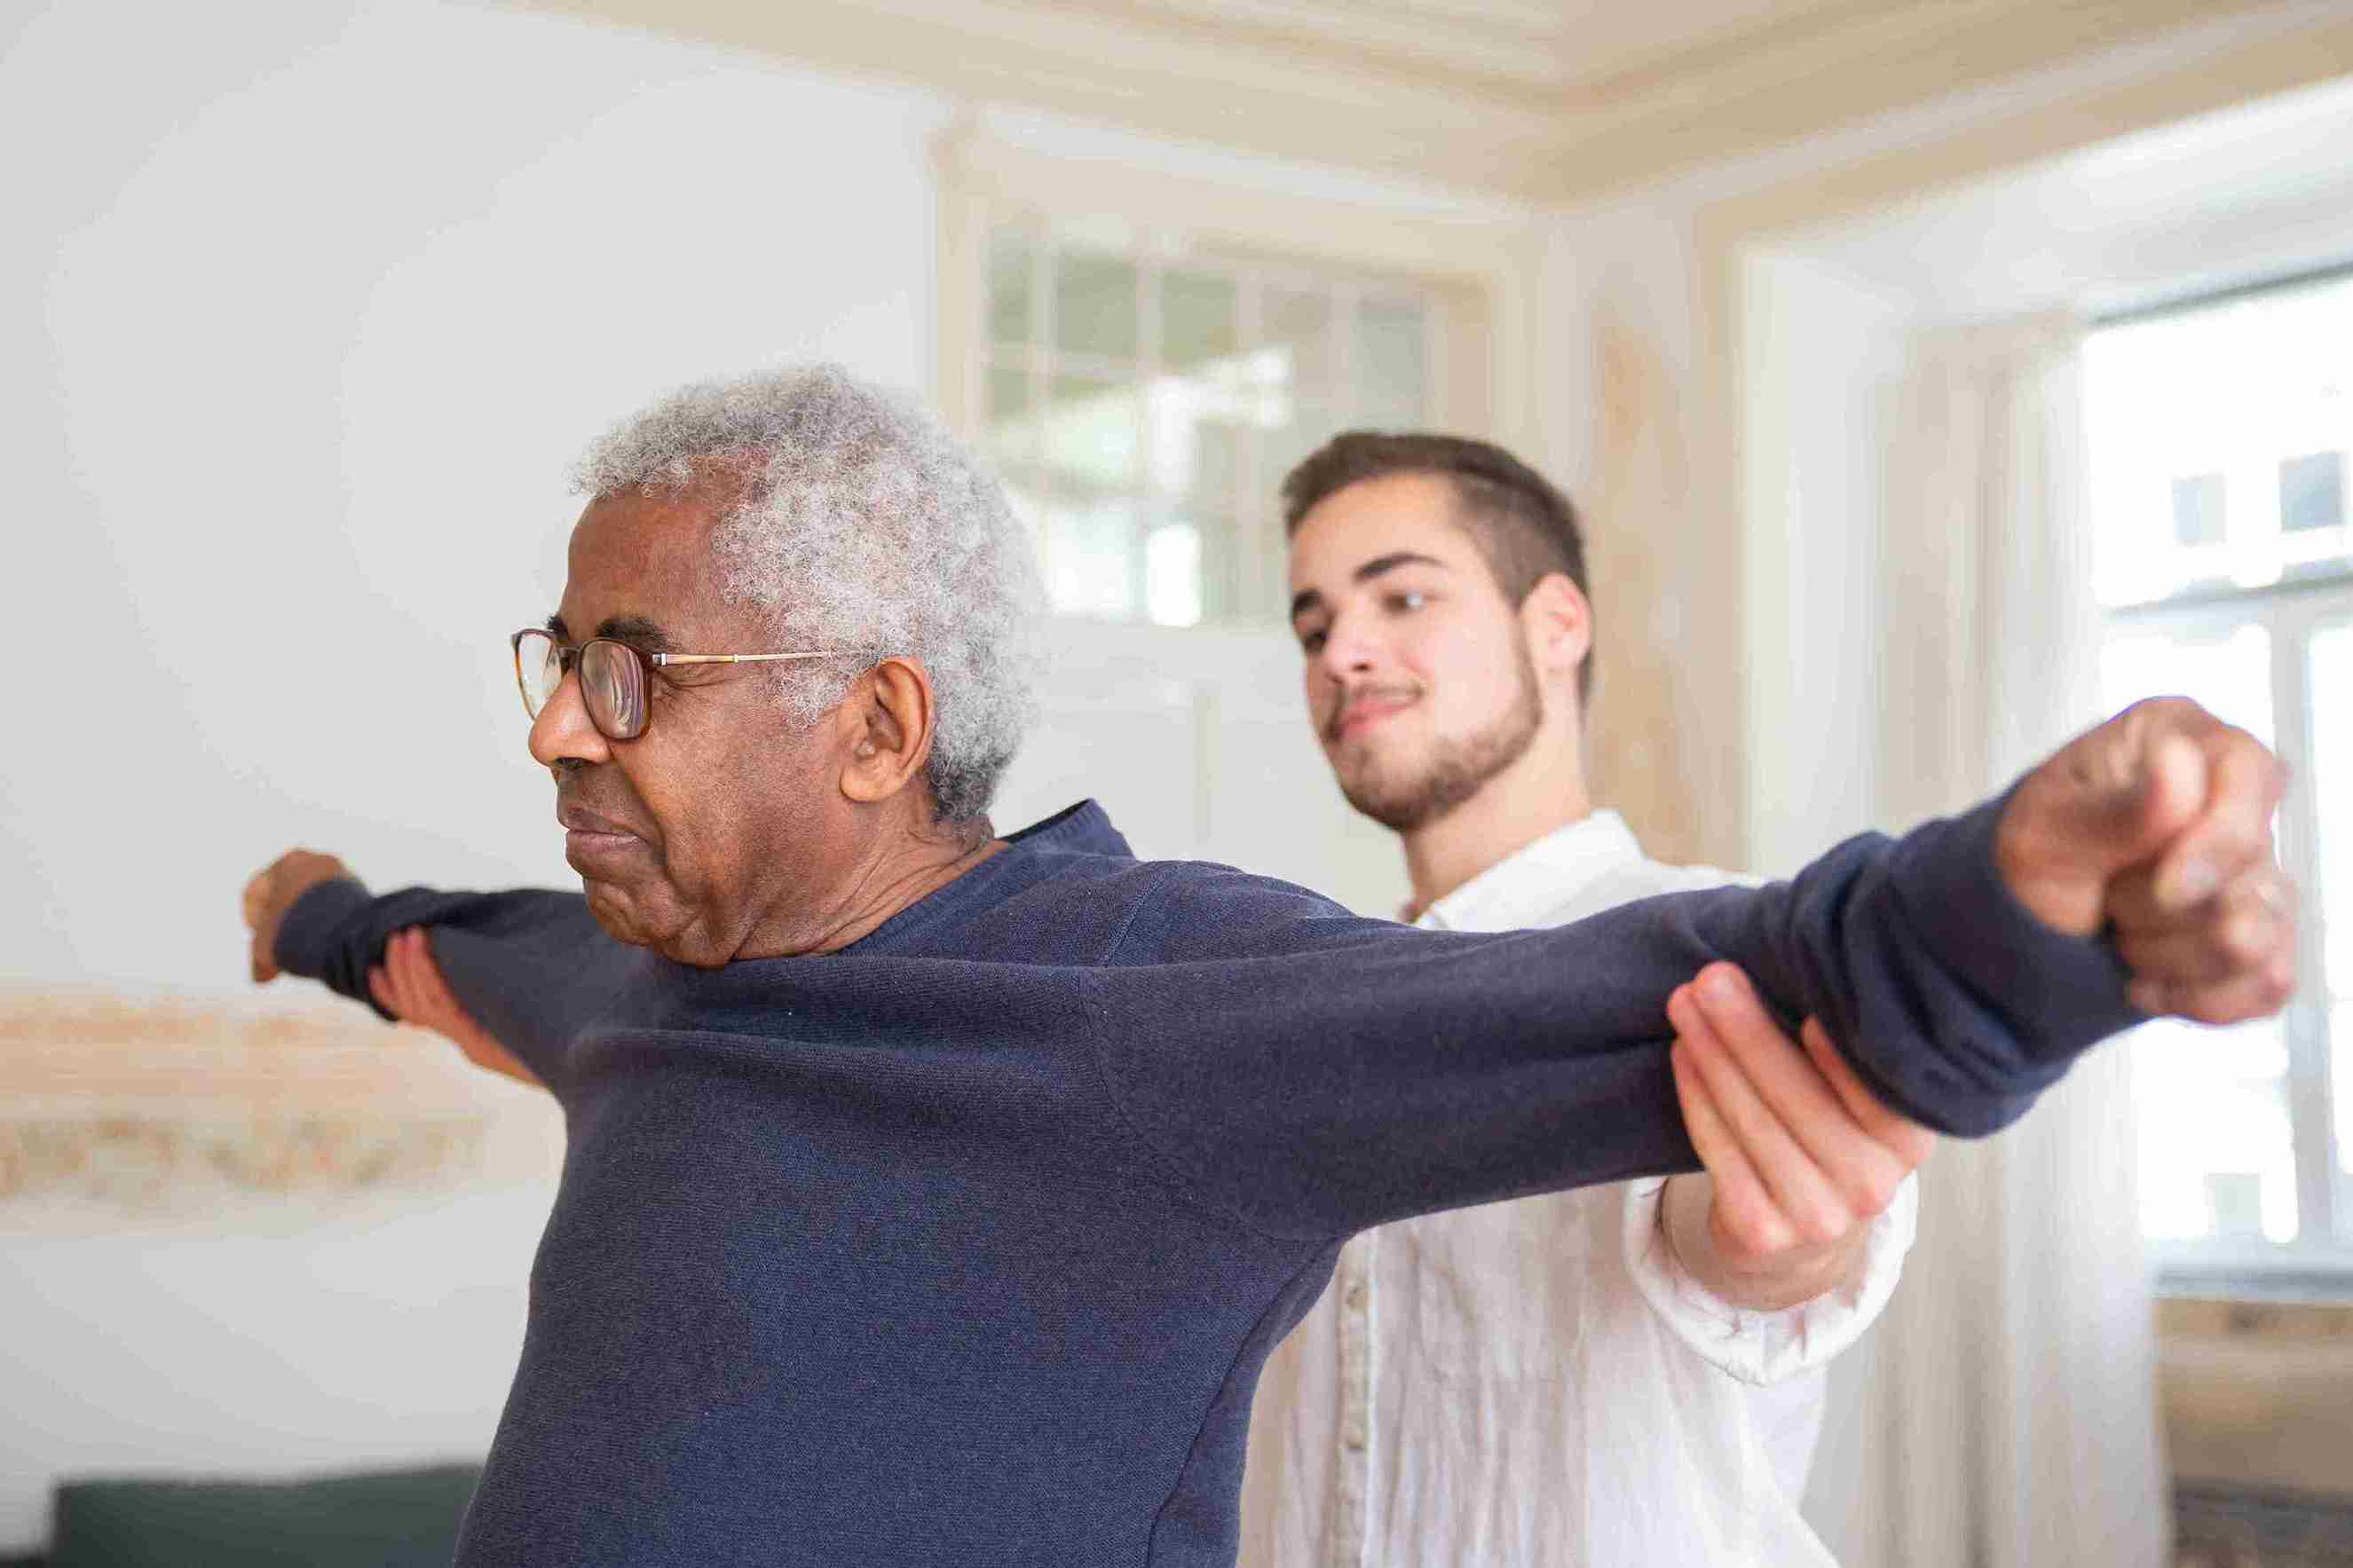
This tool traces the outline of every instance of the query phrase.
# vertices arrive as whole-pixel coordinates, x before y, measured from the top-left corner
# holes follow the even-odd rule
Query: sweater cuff
[[[2091,1046],[2147,1020],[2126,997],[2128,970],[2105,939],[2068,936],[2044,924],[2015,898],[1997,869],[1993,843],[2007,795],[1956,817],[1927,825],[1901,839],[1884,868],[1901,922],[1919,948],[1933,953],[1989,1026],[1955,1049],[1941,1053],[1873,1053],[1868,1041],[1841,1042],[1850,1062],[1874,1094],[1915,1119],[1953,1135],[1983,1136],[2014,1121]]]
[[[1648,1304],[1671,1333],[1701,1358],[1742,1383],[1764,1387],[1826,1363],[1851,1345],[1878,1319],[1894,1288],[1916,1231],[1917,1173],[1906,1175],[1887,1208],[1869,1223],[1862,1268],[1853,1279],[1810,1300],[1777,1311],[1750,1310],[1725,1302],[1686,1269],[1667,1244],[1662,1221],[1664,1176],[1627,1183],[1622,1213],[1623,1249],[1630,1272]]]
[[[2064,1060],[2100,1040],[2148,1020],[2125,996],[2130,973],[2107,940],[2068,936],[2052,930],[2021,904],[2001,878],[1995,858],[1996,830],[2015,785],[2002,796],[1948,821],[1941,833],[1915,835],[1899,845],[1891,868],[1905,911],[1926,943],[1981,999],[2019,997],[2026,1005],[2002,1011],[2019,1028],[2018,1039],[2037,1060]]]
[[[273,941],[273,959],[282,971],[302,978],[318,979],[324,977],[343,922],[374,900],[366,887],[353,878],[334,878],[322,881],[302,892],[285,911]]]

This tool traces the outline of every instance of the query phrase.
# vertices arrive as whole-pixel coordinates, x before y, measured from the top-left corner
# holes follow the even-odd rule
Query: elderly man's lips
[[[559,802],[556,816],[560,825],[570,830],[593,834],[630,836],[620,824],[575,804]]]
[[[558,801],[558,823],[565,828],[565,858],[575,870],[594,877],[597,871],[641,852],[646,847],[643,840],[614,821],[574,802]]]
[[[574,869],[586,875],[593,875],[597,868],[637,855],[644,848],[643,841],[631,834],[568,828],[565,837],[565,858]]]

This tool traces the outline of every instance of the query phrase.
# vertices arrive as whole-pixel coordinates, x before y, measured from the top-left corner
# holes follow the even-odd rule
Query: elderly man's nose
[[[577,669],[568,671],[533,721],[528,740],[532,756],[543,765],[554,768],[567,764],[605,760],[608,754],[607,742],[587,715]]]

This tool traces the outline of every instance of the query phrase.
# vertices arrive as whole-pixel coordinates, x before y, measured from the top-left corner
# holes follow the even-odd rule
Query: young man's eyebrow
[[[1397,568],[1410,564],[1423,564],[1444,569],[1446,563],[1428,555],[1408,551],[1399,551],[1376,557],[1359,565],[1352,574],[1352,580],[1360,583],[1369,581]]]
[[[560,614],[552,614],[544,619],[543,626],[546,632],[561,644],[568,640],[568,629]]]
[[[1419,564],[1447,570],[1446,563],[1422,553],[1408,551],[1398,551],[1375,557],[1360,564],[1351,574],[1352,581],[1361,583],[1370,581],[1402,566]],[[1319,591],[1310,588],[1294,595],[1291,602],[1290,616],[1294,620],[1305,610],[1321,607],[1324,602]]]

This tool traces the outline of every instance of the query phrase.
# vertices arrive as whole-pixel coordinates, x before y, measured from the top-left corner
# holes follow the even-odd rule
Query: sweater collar
[[[1133,850],[1099,805],[1090,797],[1006,837],[1007,848],[899,911],[865,936],[839,950],[843,954],[884,951],[938,919],[985,904],[1009,886],[1016,886],[1043,855],[1094,855],[1133,859]]]
[[[1005,836],[1009,846],[1066,852],[1134,857],[1131,847],[1097,802],[1091,798],[1081,801],[1014,833]]]

